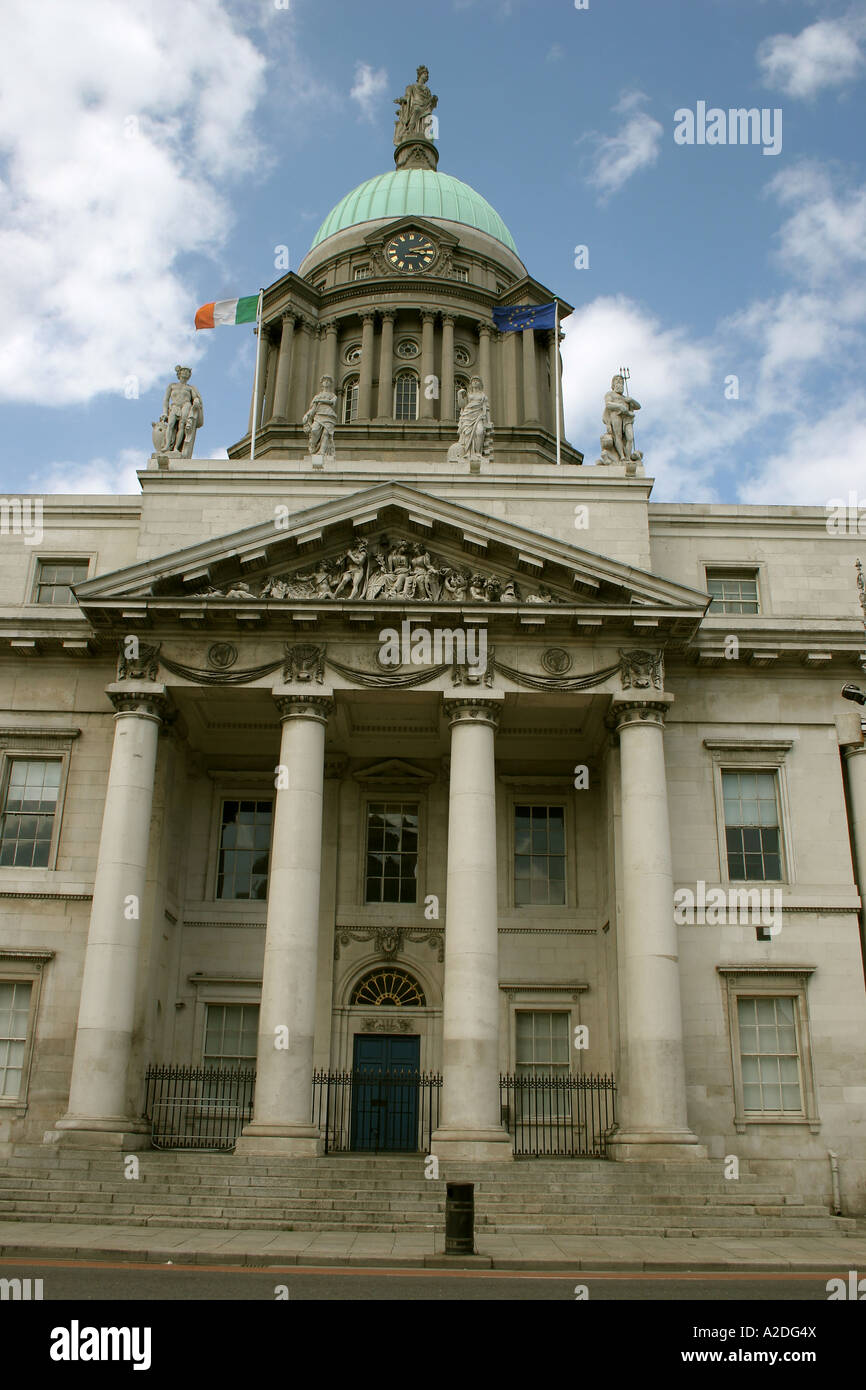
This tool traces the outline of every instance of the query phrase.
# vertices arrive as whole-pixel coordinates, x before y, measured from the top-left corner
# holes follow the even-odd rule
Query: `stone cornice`
[[[41,965],[53,959],[56,953],[51,949],[41,950],[37,949],[6,947],[0,947],[0,960],[16,960],[37,963]]]

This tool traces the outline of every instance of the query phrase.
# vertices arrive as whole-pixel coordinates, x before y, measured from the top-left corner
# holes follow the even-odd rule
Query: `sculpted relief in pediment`
[[[528,604],[555,604],[567,602],[543,585],[526,587],[489,571],[473,570],[430,552],[422,541],[383,536],[374,544],[362,538],[337,556],[317,559],[311,567],[272,576],[255,586],[242,581],[223,588],[210,587],[201,591],[202,596],[238,599],[297,600],[330,600]]]

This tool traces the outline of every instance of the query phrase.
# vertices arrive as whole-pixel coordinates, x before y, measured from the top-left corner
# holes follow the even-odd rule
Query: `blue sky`
[[[861,383],[866,305],[866,197],[862,150],[866,119],[866,4],[773,0],[593,0],[581,11],[569,0],[455,0],[426,7],[318,0],[125,0],[6,0],[0,12],[0,44],[7,55],[0,113],[0,490],[138,492],[135,473],[150,452],[150,428],[176,361],[191,364],[206,407],[196,455],[218,457],[246,430],[254,338],[247,327],[194,334],[193,310],[205,300],[249,293],[277,278],[274,248],[286,244],[295,269],[329,208],[361,180],[392,167],[393,100],[424,61],[438,99],[440,168],[474,185],[504,216],[529,272],[575,306],[564,345],[567,435],[591,463],[597,457],[602,396],[613,370],[625,362],[642,409],[636,435],[659,500],[823,504],[862,486],[866,455],[866,391]],[[764,154],[762,145],[675,143],[676,113],[699,104],[765,109],[782,134],[779,154]],[[573,265],[577,245],[589,247],[589,268]]]

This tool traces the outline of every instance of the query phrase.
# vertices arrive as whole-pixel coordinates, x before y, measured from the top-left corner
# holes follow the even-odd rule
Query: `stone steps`
[[[174,1228],[441,1233],[444,1226],[445,1180],[475,1183],[476,1226],[486,1233],[549,1232],[564,1235],[754,1236],[852,1233],[856,1223],[831,1216],[824,1208],[780,1189],[778,1178],[745,1171],[736,1185],[724,1180],[718,1163],[622,1165],[591,1159],[567,1161],[535,1160],[503,1165],[441,1164],[439,1180],[426,1180],[422,1155],[398,1156],[349,1155],[316,1160],[192,1152],[139,1152],[139,1179],[124,1177],[125,1155],[20,1145],[0,1163],[0,1218]]]

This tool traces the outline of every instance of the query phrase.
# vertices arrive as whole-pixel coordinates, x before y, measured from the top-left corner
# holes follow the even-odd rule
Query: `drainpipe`
[[[832,1210],[834,1215],[842,1215],[842,1209],[838,1158],[836,1153],[832,1151],[828,1151],[828,1156],[830,1161],[832,1185]]]

